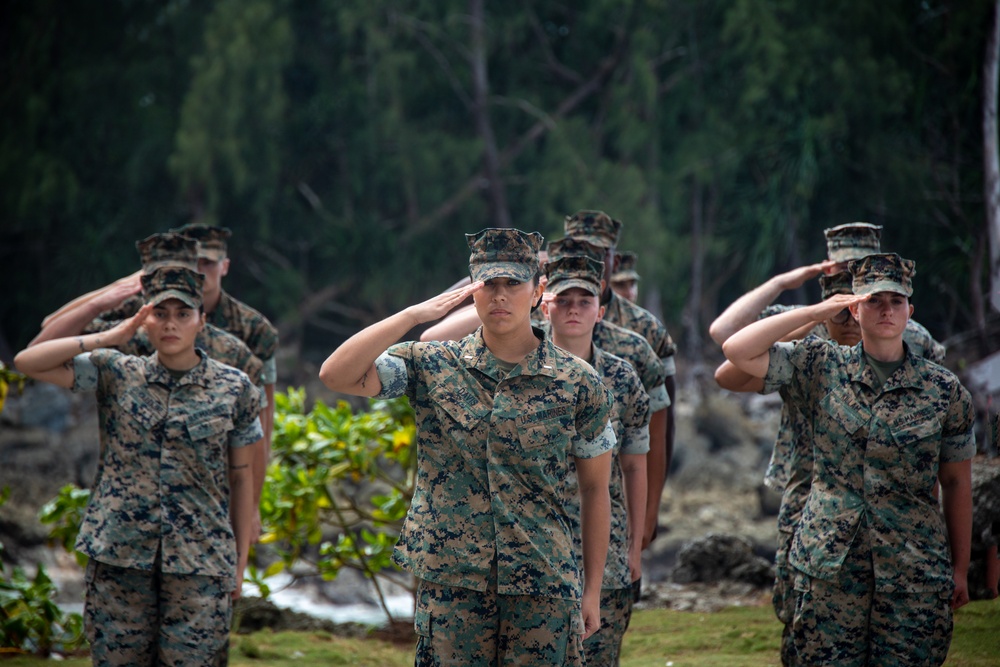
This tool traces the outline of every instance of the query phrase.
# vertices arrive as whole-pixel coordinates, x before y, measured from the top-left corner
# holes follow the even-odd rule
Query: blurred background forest
[[[227,290],[261,310],[279,326],[292,382],[303,359],[320,359],[358,328],[446,288],[468,272],[464,233],[504,224],[561,237],[563,216],[583,208],[599,208],[624,221],[621,249],[638,251],[643,304],[661,314],[689,362],[711,352],[706,326],[727,303],[776,272],[824,258],[823,228],[858,220],[884,225],[883,248],[917,260],[916,316],[939,340],[971,341],[980,356],[988,351],[989,246],[984,198],[982,109],[983,65],[994,4],[983,0],[801,2],[796,0],[607,0],[486,2],[482,0],[113,0],[91,3],[51,0],[9,0],[0,6],[0,252],[5,288],[0,304],[0,359],[7,360],[37,332],[42,317],[73,297],[138,269],[135,240],[194,219],[234,229]],[[818,298],[813,286],[788,301]]]

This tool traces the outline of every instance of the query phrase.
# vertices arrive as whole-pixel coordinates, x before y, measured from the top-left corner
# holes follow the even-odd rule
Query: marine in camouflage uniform
[[[642,514],[645,510],[645,456],[649,449],[649,424],[650,402],[633,367],[625,360],[603,351],[593,343],[593,325],[602,312],[596,303],[602,290],[603,264],[585,256],[564,256],[548,263],[546,290],[556,296],[546,304],[550,317],[554,342],[581,357],[595,368],[614,398],[611,417],[617,441],[613,451],[610,492],[611,500],[611,536],[601,593],[601,628],[584,642],[585,663],[590,667],[618,665],[622,640],[630,622],[633,602],[633,585],[630,556],[638,561],[643,527]],[[626,489],[623,461],[628,467],[632,482],[639,487]],[[564,327],[563,321],[568,318],[574,323]]]
[[[793,534],[810,489],[812,472],[812,442],[807,419],[797,398],[786,388],[781,389],[782,407],[779,430],[765,477],[765,485],[783,495],[778,517],[779,540],[775,558],[776,575],[773,598],[776,615],[785,625],[782,642],[782,658],[785,665],[794,664],[790,625],[794,612],[795,596],[793,588],[795,572],[788,562]],[[769,305],[760,310],[763,303],[768,303],[784,290],[799,286],[803,280],[825,271],[846,270],[819,276],[824,300],[835,294],[852,294],[852,276],[846,271],[847,262],[879,252],[882,227],[868,223],[857,222],[841,225],[825,230],[828,262],[798,269],[776,276],[762,286],[742,297],[714,322],[710,330],[714,339],[721,344],[725,339],[724,330],[738,328],[746,324],[753,313],[759,311],[758,319],[765,319],[803,306]],[[942,364],[945,351],[944,346],[933,339],[924,327],[909,319],[903,337],[912,353]],[[795,332],[802,339],[811,334],[826,340],[835,340],[826,323],[822,321],[806,331]],[[859,335],[855,321],[853,333],[845,328],[848,323],[834,323],[842,344],[853,344]],[[760,393],[770,393],[774,388],[766,387]],[[843,336],[852,336],[854,340],[848,341]]]
[[[93,490],[75,547],[87,556],[85,622],[94,665],[207,665],[216,660],[228,636],[232,597],[239,588],[239,566],[246,563],[252,506],[248,446],[263,436],[258,418],[260,395],[244,373],[212,360],[194,346],[193,328],[203,320],[170,325],[169,317],[181,318],[185,308],[201,313],[201,276],[184,268],[159,268],[141,278],[144,294],[151,309],[107,332],[46,341],[18,355],[18,365],[33,377],[83,391],[97,390],[102,454]],[[157,329],[181,337],[148,357],[135,357],[103,346],[126,338],[147,316],[160,320]]]
[[[795,584],[797,598],[792,631],[797,665],[942,664],[951,638],[951,608],[968,602],[967,573],[971,524],[970,459],[974,452],[972,399],[952,373],[914,354],[903,341],[902,333],[914,264],[895,255],[878,254],[850,262],[855,297],[833,296],[825,309],[796,310],[750,326],[728,340],[725,349],[732,362],[754,375],[761,370],[757,349],[839,305],[850,305],[862,326],[863,343],[850,349],[812,336],[796,343],[777,343],[764,353],[767,387],[788,387],[810,424],[813,446],[812,484],[793,542],[789,561],[798,572]],[[945,507],[943,517],[934,491],[939,478]],[[885,361],[889,348],[897,350],[899,361]],[[869,347],[880,350],[882,359],[873,358]]]
[[[578,490],[571,471],[575,460],[580,489],[588,489],[583,504],[609,503],[608,474],[615,437],[609,422],[612,399],[594,369],[551,343],[529,326],[530,305],[542,294],[536,280],[541,236],[511,229],[489,229],[468,237],[472,285],[413,306],[351,337],[324,362],[320,377],[331,390],[380,397],[407,396],[416,413],[418,428],[417,481],[413,499],[392,559],[419,579],[415,617],[417,665],[582,665],[581,597],[585,620],[595,624],[600,583],[606,551],[608,524],[591,526],[571,509]],[[489,315],[477,332],[459,341],[390,343],[419,323],[436,319],[480,288],[476,306]],[[599,552],[594,561],[584,560],[583,583],[573,538],[583,530],[585,554]],[[523,356],[519,361],[505,362],[487,342],[504,347],[506,358]]]
[[[644,544],[648,545],[657,535],[659,510],[662,493],[670,467],[675,437],[675,425],[673,405],[675,399],[676,347],[665,326],[653,314],[634,303],[620,297],[608,285],[602,296],[602,303],[605,307],[604,321],[637,333],[646,339],[664,366],[665,384],[670,403],[661,411],[654,411],[650,426],[651,444],[647,467],[648,489],[646,524],[644,531]],[[613,275],[617,265],[616,248],[623,224],[603,212],[583,210],[565,218],[564,227],[566,238],[584,242],[594,248],[606,266],[605,275]]]
[[[240,338],[212,324],[206,324],[196,340],[196,346],[206,351],[210,358],[242,371],[263,391],[262,373],[265,365]],[[148,273],[162,267],[183,267],[197,272],[198,260],[198,242],[179,234],[163,233],[152,235],[136,243],[144,273]],[[127,299],[115,308],[102,312],[82,329],[84,334],[106,331],[122,321],[135,315],[144,303],[140,294]],[[140,329],[130,342],[118,347],[123,353],[147,357],[155,351],[144,332]]]
[[[638,292],[638,283],[640,276],[636,270],[638,257],[635,252],[622,251],[616,253],[618,260],[618,266],[611,278],[610,283],[612,288],[618,296],[632,302],[637,302]]]

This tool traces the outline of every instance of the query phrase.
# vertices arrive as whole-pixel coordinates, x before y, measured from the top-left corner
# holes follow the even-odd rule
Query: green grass
[[[727,609],[716,613],[696,613],[661,610],[635,612],[623,649],[622,667],[666,667],[670,662],[675,667],[764,667],[781,665],[778,655],[781,628],[769,606]],[[413,665],[413,646],[400,647],[380,640],[343,638],[320,632],[265,632],[233,637],[230,665],[234,667],[270,667],[350,665],[360,667],[388,667]],[[997,665],[1000,654],[1000,600],[972,602],[956,614],[954,638],[946,667],[985,667]],[[38,666],[46,662],[38,658],[19,657],[0,661],[6,667]],[[80,667],[91,664],[85,659],[70,659],[59,664]]]

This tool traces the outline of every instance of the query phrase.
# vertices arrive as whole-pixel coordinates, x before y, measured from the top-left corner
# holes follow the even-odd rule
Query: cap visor
[[[912,290],[907,290],[903,285],[894,281],[885,280],[859,286],[855,286],[854,294],[860,296],[869,296],[881,292],[890,292],[902,295],[908,297],[912,295]]]
[[[197,297],[189,292],[173,289],[168,289],[156,293],[150,296],[146,299],[146,303],[154,305],[158,305],[170,299],[176,299],[193,309],[197,309],[201,307],[201,300]]]
[[[572,288],[580,288],[594,296],[599,295],[600,291],[599,286],[589,281],[576,278],[570,278],[548,283],[546,286],[546,291],[556,294],[560,294]]]
[[[223,260],[226,256],[226,252],[223,250],[201,247],[198,252],[198,258],[209,260],[215,262]]]
[[[533,280],[538,270],[537,265],[531,265],[509,262],[493,262],[470,267],[470,275],[474,281],[485,281],[498,278],[505,278],[517,280],[521,282],[529,282]]]

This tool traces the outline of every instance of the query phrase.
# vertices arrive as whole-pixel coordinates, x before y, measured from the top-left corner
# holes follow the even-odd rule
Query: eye
[[[508,286],[513,287],[518,286],[522,284],[522,282],[514,279],[508,279]]]

